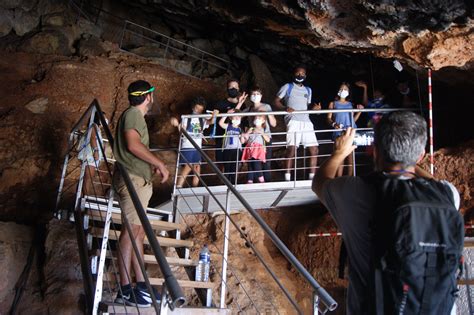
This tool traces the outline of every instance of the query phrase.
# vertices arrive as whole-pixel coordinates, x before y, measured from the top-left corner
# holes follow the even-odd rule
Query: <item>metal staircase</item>
[[[201,152],[225,187],[225,206],[220,194],[210,189],[200,175],[202,196],[207,196],[203,189],[207,189],[207,195],[226,216],[225,226],[216,231],[224,236],[224,248],[219,248],[212,244],[211,252],[219,257],[211,261],[212,278],[209,282],[194,282],[196,261],[190,255],[191,249],[204,245],[195,243],[192,230],[186,221],[186,214],[202,213],[203,204],[193,209],[186,198],[181,198],[188,189],[188,194],[197,197],[190,188],[174,189],[172,201],[155,208],[142,209],[139,202],[134,202],[146,233],[144,260],[139,262],[150,292],[152,287],[161,287],[161,301],[154,299],[152,308],[142,309],[114,303],[114,299],[120,289],[117,263],[122,257],[117,244],[122,228],[131,229],[128,221],[122,216],[111,185],[113,158],[108,147],[113,145],[113,138],[106,124],[98,102],[94,101],[71,131],[58,194],[56,213],[57,217],[68,218],[74,222],[77,234],[88,313],[97,314],[149,314],[225,314],[236,311],[247,312],[249,307],[257,313],[270,310],[274,313],[281,313],[275,302],[278,297],[268,297],[267,305],[259,305],[251,291],[257,290],[264,295],[265,290],[258,281],[256,287],[250,287],[241,280],[243,276],[235,266],[246,262],[237,257],[238,261],[231,261],[228,253],[236,248],[228,232],[232,224],[260,262],[264,271],[277,285],[282,299],[299,314],[305,313],[295,300],[294,293],[287,290],[253,243],[230,215],[230,196],[239,200],[239,204],[250,213],[276,246],[313,289],[313,294],[307,297],[314,300],[313,313],[324,312],[337,308],[337,303],[315,280],[267,225],[240,193],[224,176],[206,154]],[[95,167],[95,176],[88,176],[93,183],[93,191],[86,194],[84,180],[90,167],[77,159],[78,144],[83,137],[88,144],[92,132],[98,132],[92,126],[96,115],[100,117],[107,140],[102,143],[100,149],[107,161]],[[230,309],[226,304],[226,297],[234,295],[237,289],[246,297],[246,305],[239,305],[236,298]],[[191,297],[201,305],[187,306]],[[128,188],[132,199],[136,199],[132,184]],[[132,284],[135,276],[130,272],[126,274]],[[190,238],[186,239],[181,238],[185,229]],[[229,275],[237,283],[236,287],[229,282]],[[116,162],[119,172],[125,172]],[[128,175],[124,173],[126,183]],[[135,244],[133,249],[138,252]]]
[[[134,203],[146,231],[145,254],[140,264],[142,272],[149,287],[161,288],[161,301],[154,298],[152,307],[146,309],[117,304],[112,302],[120,289],[117,262],[122,258],[117,243],[123,226],[129,229],[129,223],[122,217],[120,208],[110,184],[113,158],[108,147],[113,144],[113,138],[107,126],[103,127],[107,137],[100,149],[108,162],[96,166],[95,176],[89,176],[93,182],[93,192],[85,193],[83,188],[88,166],[77,159],[78,144],[81,138],[85,138],[87,144],[96,128],[91,128],[96,114],[105,123],[99,104],[95,100],[71,131],[68,151],[65,158],[61,182],[59,187],[56,213],[58,217],[68,218],[74,222],[77,234],[88,314],[188,314],[281,313],[278,302],[282,300],[298,314],[308,313],[309,309],[303,309],[295,299],[295,292],[289,292],[253,242],[230,213],[238,211],[246,211],[298,273],[312,291],[306,298],[312,300],[311,313],[316,314],[334,310],[338,305],[287,248],[255,210],[257,208],[270,208],[283,205],[307,205],[317,202],[317,197],[310,191],[311,181],[304,180],[306,167],[304,155],[295,156],[295,180],[288,182],[276,180],[268,183],[250,184],[239,184],[238,175],[236,182],[231,183],[209,156],[210,148],[200,149],[187,132],[183,130],[181,139],[186,138],[201,154],[204,160],[201,174],[192,174],[185,180],[189,187],[181,188],[174,187],[171,200],[155,208],[143,209],[138,201]],[[196,240],[192,225],[188,223],[189,216],[197,214],[211,216],[217,212],[226,215],[222,226],[216,226],[216,233],[223,236],[222,248],[211,243],[211,282],[194,281],[196,261],[191,254],[203,245]],[[249,274],[244,274],[236,267],[247,263],[240,255],[229,255],[236,252],[235,235],[242,239],[259,262],[267,277],[277,285],[278,296],[270,296],[255,277],[252,286],[241,280]],[[460,281],[462,309],[472,313],[472,293],[470,289],[472,273],[472,254],[466,262],[466,278]],[[265,306],[255,300],[255,292],[268,296]],[[190,177],[197,176],[201,187],[192,187]],[[285,146],[284,142],[277,142],[279,133],[275,133],[273,147]],[[471,251],[473,244],[472,239],[466,239],[466,249]],[[237,292],[245,298],[245,306],[236,298]],[[321,146],[333,144],[319,136]],[[241,177],[247,173],[244,167],[237,170]],[[130,184],[129,191],[133,200],[135,192]],[[129,272],[128,276],[132,283],[135,276]],[[228,296],[235,302],[227,306]],[[356,163],[346,167],[352,167],[355,175],[356,167]],[[274,158],[275,165],[284,159]],[[201,229],[205,228],[198,220],[197,227]],[[274,168],[271,172],[281,172],[282,169]],[[318,130],[321,134],[332,130]],[[230,232],[231,226],[234,230],[234,237]],[[177,177],[179,168],[177,163],[176,170]],[[183,240],[182,235],[189,236]],[[120,165],[116,165],[121,173]],[[360,152],[354,154],[354,159]]]
[[[217,77],[226,74],[230,67],[230,61],[189,44],[171,37],[129,20],[123,17],[117,16],[109,12],[102,7],[102,1],[73,0],[69,0],[68,5],[75,12],[77,12],[77,21],[81,17],[98,26],[102,23],[108,28],[113,26],[117,32],[108,32],[103,35],[105,39],[118,44],[120,49],[124,51],[145,57],[149,57],[163,66],[181,74],[200,79]],[[139,47],[148,47],[147,53],[140,52]]]

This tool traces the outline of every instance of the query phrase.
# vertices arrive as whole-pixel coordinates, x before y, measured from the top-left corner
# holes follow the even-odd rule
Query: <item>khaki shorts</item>
[[[113,179],[113,183],[114,191],[118,194],[119,202],[123,217],[125,215],[130,224],[141,225],[141,223],[136,210],[122,176],[120,176],[117,171]],[[153,191],[152,186],[152,182],[148,181],[141,177],[133,174],[129,174],[133,186],[135,189],[139,199],[145,211],[151,198]]]

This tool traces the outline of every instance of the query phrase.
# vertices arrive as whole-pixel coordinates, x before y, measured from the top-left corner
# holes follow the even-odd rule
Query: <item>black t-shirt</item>
[[[370,227],[372,222],[373,214],[376,209],[376,202],[374,189],[367,181],[360,177],[355,177],[343,176],[328,181],[323,184],[321,195],[317,196],[326,207],[334,219],[342,235],[348,253],[349,263],[349,285],[347,297],[347,308],[346,313],[349,315],[362,315],[369,314],[369,282],[370,276],[374,273],[372,267],[372,256],[374,252],[372,231]],[[446,181],[440,181],[452,189],[456,208],[459,208],[459,194],[454,186]]]
[[[217,110],[221,113],[226,113],[230,109],[234,109],[237,105],[237,103],[232,103],[226,99],[217,102],[214,107],[214,110]],[[225,130],[220,127],[218,121],[219,123],[220,118],[218,118],[216,122],[216,132],[215,136],[220,136],[224,135],[224,131]],[[222,138],[216,138],[216,146],[220,147],[222,142]]]

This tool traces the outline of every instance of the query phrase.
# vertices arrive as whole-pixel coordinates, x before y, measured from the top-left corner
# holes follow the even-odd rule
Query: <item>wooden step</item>
[[[464,243],[464,247],[466,248],[470,248],[474,247],[474,239],[470,238],[469,239],[465,239]]]
[[[190,259],[185,259],[177,257],[166,257],[168,264],[176,266],[190,267],[197,266],[198,262],[199,261],[194,261]],[[150,255],[146,254],[144,256],[144,262],[147,264],[158,264],[154,255]],[[113,256],[110,255],[110,252],[108,252],[107,258],[112,258],[117,259],[115,255]]]
[[[157,219],[153,219],[153,216],[148,216],[148,217],[153,228],[159,231],[166,231],[179,230],[184,231],[186,228],[184,224],[180,224],[171,222],[164,221]],[[100,221],[105,221],[106,212],[98,210],[89,209],[87,213],[95,220]],[[121,224],[121,213],[112,213],[112,221],[117,224]]]
[[[182,280],[177,280],[179,285],[183,288],[192,288],[209,289],[213,289],[215,285],[213,282],[202,282],[198,281]],[[104,281],[112,282],[116,283],[118,279],[115,278],[115,274],[111,272],[106,272],[108,273],[104,273],[104,278],[103,276]],[[150,284],[153,286],[162,286],[165,280],[162,278],[149,278]],[[118,273],[117,276],[118,278]]]
[[[459,279],[458,281],[458,285],[474,285],[474,279]]]
[[[113,303],[106,303],[105,301],[104,306],[100,305],[104,312],[108,312],[110,314],[135,314],[152,315],[156,315],[154,307],[152,306],[148,308],[140,308],[138,313],[136,308],[129,306],[125,307],[121,304]],[[228,315],[232,314],[230,309],[207,308],[187,307],[183,307],[181,308],[177,308],[172,311],[168,310],[168,314],[185,315]]]
[[[108,204],[108,200],[102,197],[88,196],[87,195],[82,198],[85,202],[85,206],[88,207],[88,206],[93,204],[104,205],[106,206]],[[146,209],[147,214],[162,215],[163,215],[167,216],[172,215],[172,211],[154,208],[148,207]],[[114,200],[113,203],[114,208],[119,209],[119,204],[117,200]]]
[[[188,248],[193,246],[193,241],[187,240],[179,240],[171,238],[157,236],[157,239],[160,245],[160,246],[165,247],[176,247],[174,248],[188,247]],[[102,238],[103,234],[103,230],[104,229],[95,227],[90,229],[90,234],[98,238]],[[109,236],[109,240],[117,240],[120,236],[121,231],[110,231]],[[144,244],[149,244],[149,240],[145,237]]]

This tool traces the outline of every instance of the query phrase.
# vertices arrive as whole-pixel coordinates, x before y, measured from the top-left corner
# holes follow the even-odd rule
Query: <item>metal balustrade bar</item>
[[[242,204],[257,222],[267,236],[271,239],[273,243],[283,255],[309,284],[315,292],[327,309],[333,311],[337,306],[337,302],[327,293],[304,267],[261,217],[248,203],[236,189],[233,185],[220,171],[205,152],[203,152],[186,130],[182,130],[182,133],[193,146],[198,151],[216,173],[219,178]]]

